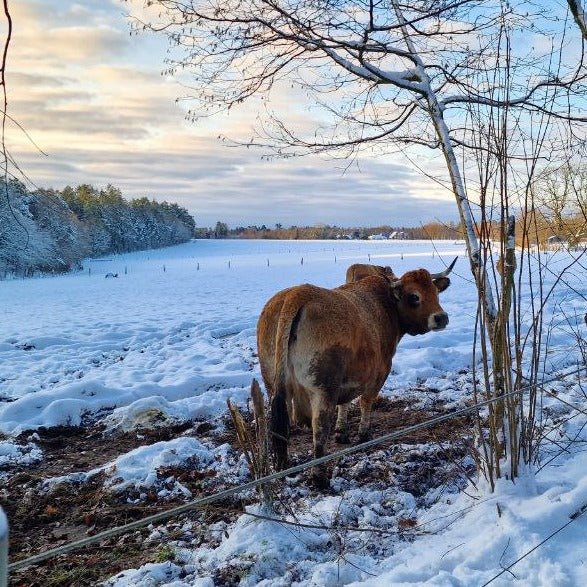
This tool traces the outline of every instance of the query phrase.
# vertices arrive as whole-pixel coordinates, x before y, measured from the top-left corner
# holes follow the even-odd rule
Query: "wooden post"
[[[0,506],[0,587],[7,587],[8,581],[8,522],[5,514],[2,508]]]

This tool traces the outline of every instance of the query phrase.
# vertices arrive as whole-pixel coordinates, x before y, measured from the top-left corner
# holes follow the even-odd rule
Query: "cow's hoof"
[[[359,444],[365,442],[366,442],[372,439],[372,435],[370,431],[366,431],[362,432],[359,432],[358,438],[358,442]]]
[[[312,473],[311,482],[314,488],[320,490],[327,490],[330,486],[330,481],[329,477],[325,474],[321,473]]]
[[[335,442],[339,444],[349,444],[350,442],[350,438],[348,432],[335,432]]]

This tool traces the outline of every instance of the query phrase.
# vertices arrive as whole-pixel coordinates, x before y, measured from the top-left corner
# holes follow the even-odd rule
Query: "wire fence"
[[[513,562],[506,567],[502,568],[503,569],[480,587],[485,587],[507,572],[511,573],[511,569],[518,563],[535,551],[582,516],[587,510],[587,503],[583,505],[569,516],[569,520],[559,527],[537,544],[526,552]]]
[[[232,497],[238,494],[285,477],[294,475],[314,467],[328,463],[353,454],[366,451],[376,446],[399,439],[413,433],[462,416],[468,415],[497,401],[520,394],[529,390],[562,380],[573,375],[579,375],[586,369],[581,366],[542,381],[466,407],[425,421],[417,424],[411,425],[367,441],[297,465],[216,493],[189,502],[120,526],[114,527],[91,536],[86,537],[37,554],[22,560],[8,564],[3,575],[47,560],[130,532],[180,515]],[[2,583],[2,560],[0,557],[0,587],[4,587]],[[577,517],[585,512],[586,506]],[[581,411],[579,407],[572,407]]]

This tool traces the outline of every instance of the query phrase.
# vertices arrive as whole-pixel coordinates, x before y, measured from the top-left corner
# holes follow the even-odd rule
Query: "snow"
[[[445,267],[427,242],[374,244],[361,241],[330,242],[310,241],[194,241],[178,247],[119,256],[89,263],[93,272],[43,279],[0,283],[0,303],[3,331],[0,343],[0,431],[12,434],[42,426],[80,423],[85,415],[102,410],[128,406],[140,400],[158,397],[169,403],[177,403],[176,413],[184,413],[186,418],[215,414],[224,409],[226,396],[244,402],[252,375],[260,376],[254,359],[256,319],[265,301],[275,292],[294,283],[310,282],[330,287],[343,283],[346,269],[350,263],[370,259],[373,263],[392,264],[398,273],[419,263],[437,272]],[[404,342],[406,358],[410,349],[423,349],[415,361],[396,361],[407,378],[420,366],[432,335]],[[464,340],[450,364],[459,367],[471,357]],[[462,245],[447,244],[439,248],[448,259],[463,252]],[[103,279],[107,272],[118,272],[119,279]],[[449,314],[452,301],[445,295]]]
[[[104,486],[114,492],[134,490],[139,493],[137,501],[145,498],[140,496],[159,483],[158,471],[162,468],[184,466],[194,467],[201,471],[215,471],[234,476],[235,472],[243,480],[247,469],[242,462],[240,467],[230,460],[230,447],[225,444],[213,449],[207,447],[195,438],[182,437],[167,441],[158,442],[151,445],[139,447],[119,457],[111,462],[86,472],[76,472],[63,476],[47,479],[43,486],[48,492],[56,485],[63,483],[83,483],[102,472],[108,477]],[[168,498],[180,495],[191,498],[191,492],[172,476],[164,480],[166,487],[157,489],[158,496]]]
[[[31,464],[42,459],[42,452],[33,442],[29,442],[26,444],[21,444],[10,441],[0,441],[0,467],[17,463],[26,464]],[[3,473],[0,470],[0,479]]]
[[[412,409],[423,409],[440,400],[455,408],[463,407],[473,393],[470,373],[477,303],[462,242],[343,241],[194,241],[175,247],[88,261],[82,273],[49,278],[0,282],[0,432],[0,466],[30,464],[43,457],[32,432],[24,442],[19,433],[57,425],[101,421],[108,432],[133,430],[148,425],[164,426],[197,418],[218,418],[225,412],[227,397],[244,406],[252,377],[260,378],[254,328],[264,301],[280,289],[305,281],[330,288],[342,283],[349,263],[368,262],[391,266],[396,274],[421,266],[439,272],[458,254],[460,258],[451,276],[452,285],[440,298],[451,320],[446,331],[402,339],[383,393],[392,398],[408,397]],[[113,577],[108,586],[212,586],[215,572],[238,568],[241,585],[483,585],[563,524],[587,502],[586,413],[581,413],[546,436],[560,444],[575,438],[566,453],[544,444],[544,468],[527,472],[515,483],[502,479],[493,494],[479,478],[462,491],[434,492],[419,499],[394,487],[393,477],[368,487],[340,480],[334,495],[307,495],[284,484],[284,496],[295,500],[297,520],[319,526],[342,525],[391,530],[388,536],[296,527],[244,515],[223,527],[216,541],[194,548],[177,547],[175,561],[149,564]],[[223,445],[215,448],[195,438],[181,437],[137,448],[91,471],[78,471],[46,482],[48,492],[55,483],[79,483],[99,473],[106,477],[105,486],[136,499],[153,488],[163,497],[187,496],[185,487],[173,477],[158,485],[156,472],[162,468],[194,465],[232,475],[234,480],[246,479],[247,466]],[[493,585],[587,585],[587,515],[581,517],[497,579]],[[550,347],[543,363],[546,373],[555,373],[581,361],[577,339],[585,336],[584,312],[587,283],[581,264],[575,264],[550,299],[544,326]],[[581,380],[575,377],[551,386],[562,399],[585,409],[586,399]],[[568,264],[568,252],[560,251],[542,257],[545,288],[554,282],[556,271]],[[545,418],[563,418],[567,410],[555,399],[544,396]],[[417,528],[400,538],[394,530],[402,519],[417,520]],[[531,300],[526,289],[527,316],[531,319]],[[119,279],[104,279],[107,272],[118,273]],[[251,514],[263,513],[258,506],[249,506]],[[354,466],[368,467],[368,456]]]

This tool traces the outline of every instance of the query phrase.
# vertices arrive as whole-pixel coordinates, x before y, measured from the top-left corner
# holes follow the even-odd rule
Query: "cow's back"
[[[372,387],[378,391],[387,376],[399,338],[399,326],[389,311],[390,297],[388,280],[380,276],[371,276],[332,290],[306,284],[282,290],[273,296],[262,309],[257,328],[257,344],[261,372],[269,397],[275,394],[276,363],[283,360],[288,364],[282,366],[287,378],[287,387],[329,387],[368,388]]]
[[[397,279],[391,267],[365,264],[353,264],[347,268],[345,283],[353,283],[371,276],[380,276],[384,277],[390,281],[396,280]]]

